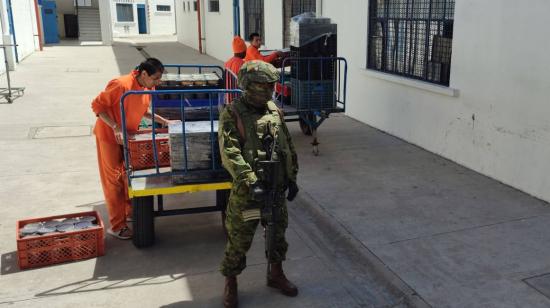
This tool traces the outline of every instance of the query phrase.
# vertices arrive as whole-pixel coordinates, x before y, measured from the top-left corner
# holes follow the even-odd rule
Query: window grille
[[[297,15],[307,12],[316,12],[316,0],[284,0],[283,5],[284,5],[283,12],[284,16],[283,17],[284,22],[283,31],[283,47],[290,47],[290,26],[291,18]]]
[[[370,0],[369,7],[369,22],[367,68],[448,86],[450,74],[455,0]]]
[[[210,0],[209,3],[209,12],[219,12],[219,0]]]
[[[263,0],[244,0],[244,15],[245,37],[247,40],[250,34],[256,32],[260,34],[263,40],[265,39],[264,34],[264,9]],[[265,41],[263,43],[265,46]]]

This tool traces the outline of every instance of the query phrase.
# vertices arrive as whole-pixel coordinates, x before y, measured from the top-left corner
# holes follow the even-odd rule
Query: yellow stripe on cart
[[[160,195],[165,195],[183,193],[190,193],[204,191],[231,189],[232,185],[232,182],[209,183],[199,184],[189,184],[172,186],[158,187],[147,187],[144,185],[138,185],[141,183],[136,183],[135,184],[133,180],[132,186],[128,187],[129,198],[140,197]]]

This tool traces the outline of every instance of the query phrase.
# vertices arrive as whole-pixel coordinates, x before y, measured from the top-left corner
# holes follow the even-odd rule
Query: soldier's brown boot
[[[225,278],[224,298],[223,303],[225,308],[237,308],[238,306],[238,297],[237,284],[237,280],[236,276],[229,276]]]
[[[267,286],[278,289],[286,296],[294,297],[298,295],[298,290],[296,286],[286,278],[282,268],[282,263],[271,263],[270,267],[270,271],[267,276]]]

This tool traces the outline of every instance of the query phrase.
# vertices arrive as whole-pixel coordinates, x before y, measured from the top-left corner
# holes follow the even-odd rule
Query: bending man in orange
[[[255,60],[261,60],[265,62],[272,63],[280,57],[284,54],[280,51],[277,51],[267,56],[263,56],[259,51],[260,46],[261,48],[262,41],[261,36],[257,33],[252,33],[249,37],[250,41],[250,45],[247,49],[246,53],[245,62]]]
[[[125,92],[132,90],[150,90],[159,84],[164,70],[163,64],[155,58],[149,58],[140,64],[137,69],[128,74],[110,81],[104,90],[92,102],[92,110],[98,117],[95,125],[94,132],[96,139],[97,151],[100,177],[110,221],[111,227],[107,232],[120,239],[131,239],[132,233],[125,222],[131,218],[131,206],[127,189],[127,179],[125,171],[122,145],[123,141],[123,135],[121,125],[120,99]],[[126,128],[128,133],[136,132],[142,117],[153,117],[149,111],[150,95],[128,95],[123,102],[126,115]],[[154,121],[166,125],[169,121],[155,114]]]

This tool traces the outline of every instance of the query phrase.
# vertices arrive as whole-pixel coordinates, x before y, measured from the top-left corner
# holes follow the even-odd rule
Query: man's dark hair
[[[256,37],[261,37],[259,33],[255,32],[253,34],[252,32],[249,36],[249,41],[252,42],[255,36]]]
[[[158,59],[154,58],[147,58],[145,61],[141,62],[137,68],[140,74],[142,71],[146,71],[149,75],[152,75],[158,72],[164,73],[164,67],[163,65]]]

